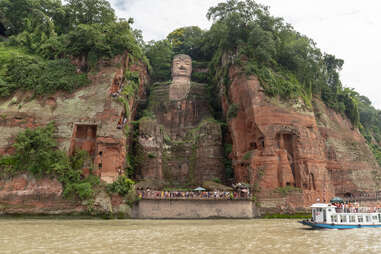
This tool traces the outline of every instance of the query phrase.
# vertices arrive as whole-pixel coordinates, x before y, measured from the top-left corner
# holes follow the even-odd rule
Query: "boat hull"
[[[309,226],[315,229],[344,229],[363,228],[377,228],[381,227],[381,224],[358,224],[348,225],[338,224],[330,224],[316,223],[309,221],[304,221],[306,220],[298,222],[301,223],[301,224]]]

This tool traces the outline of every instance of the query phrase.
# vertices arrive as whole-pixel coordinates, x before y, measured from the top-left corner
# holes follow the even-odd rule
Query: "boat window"
[[[373,221],[377,221],[378,219],[379,218],[375,215],[372,217]]]
[[[378,217],[380,223],[381,221],[381,214],[378,214]]]
[[[356,216],[352,215],[350,215],[349,218],[349,222],[351,223],[355,223],[356,221]]]
[[[342,222],[346,223],[347,221],[347,216],[345,215],[340,215],[340,222]]]
[[[366,216],[366,222],[371,222],[371,216]]]
[[[364,222],[364,219],[362,215],[360,215],[359,214],[358,219],[359,224],[360,222]]]
[[[331,221],[337,223],[338,221],[337,215],[332,215],[331,217]]]
[[[328,212],[331,212],[331,209],[328,209]]]

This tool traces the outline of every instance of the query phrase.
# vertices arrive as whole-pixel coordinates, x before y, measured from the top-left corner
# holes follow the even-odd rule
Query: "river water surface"
[[[293,253],[334,253],[339,254],[358,253],[381,253],[381,229],[324,230],[308,230],[294,220],[187,220],[35,220],[5,219],[0,221],[0,253],[89,253],[93,254],[100,253],[182,253],[258,253],[262,254]]]

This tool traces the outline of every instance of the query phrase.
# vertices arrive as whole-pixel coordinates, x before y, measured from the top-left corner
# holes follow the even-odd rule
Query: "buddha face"
[[[172,76],[175,77],[183,76],[184,77],[190,77],[192,72],[192,60],[189,56],[185,55],[178,55],[173,58],[172,72]]]

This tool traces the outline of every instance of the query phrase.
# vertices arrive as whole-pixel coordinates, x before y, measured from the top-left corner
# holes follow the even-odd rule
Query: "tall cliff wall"
[[[20,91],[11,97],[0,101],[0,154],[12,152],[12,144],[16,135],[27,128],[33,128],[39,126],[44,126],[53,121],[57,129],[56,137],[59,142],[60,148],[71,154],[77,149],[87,150],[91,157],[88,167],[92,167],[95,172],[103,181],[112,182],[125,168],[126,150],[128,139],[125,133],[125,129],[135,117],[137,105],[137,98],[144,97],[146,87],[149,79],[146,67],[139,63],[131,63],[129,54],[125,54],[109,61],[101,63],[96,67],[100,70],[89,74],[91,84],[71,94],[57,92],[56,94],[41,98],[34,98],[31,94]],[[139,84],[135,96],[123,94],[123,89],[131,84],[125,77],[126,72],[137,72],[139,76]]]
[[[119,175],[123,174],[126,167],[126,160],[130,142],[129,133],[131,122],[135,117],[137,106],[140,98],[144,98],[149,79],[147,67],[126,53],[111,60],[101,62],[96,66],[97,70],[89,74],[91,84],[70,94],[60,92],[43,98],[34,98],[32,94],[19,91],[11,97],[0,101],[0,155],[12,152],[12,145],[17,134],[25,129],[44,126],[53,121],[57,129],[55,136],[61,149],[70,155],[77,149],[87,150],[91,158],[86,162],[84,170],[85,175],[91,170],[105,182],[109,183],[114,181]],[[75,201],[68,201],[62,197],[63,188],[60,182],[47,178],[37,179],[27,174],[23,174],[10,179],[1,179],[0,184],[0,213],[43,213],[53,214],[87,212],[88,204]],[[95,199],[95,204],[101,212],[109,212],[111,208],[111,199],[106,193],[97,191]],[[139,82],[128,80],[132,72]],[[116,208],[123,203],[116,202]]]
[[[377,184],[374,179],[374,174],[380,170],[364,139],[357,129],[354,129],[351,123],[340,115],[329,109],[318,99],[314,98],[312,102],[313,106],[309,108],[302,100],[290,101],[282,101],[276,98],[270,98],[265,95],[258,79],[254,76],[247,77],[239,68],[231,67],[229,73],[231,84],[228,88],[221,87],[222,106],[226,114],[233,105],[237,108],[237,114],[228,121],[233,150],[230,156],[233,162],[236,181],[243,182],[249,182],[254,185],[256,193],[259,199],[278,198],[288,194],[300,196],[299,194],[290,192],[302,192],[302,198],[294,199],[287,204],[294,207],[306,207],[317,200],[326,201],[335,195],[348,195],[360,192],[374,192],[377,188]],[[224,93],[224,89],[228,89],[228,93]]]

